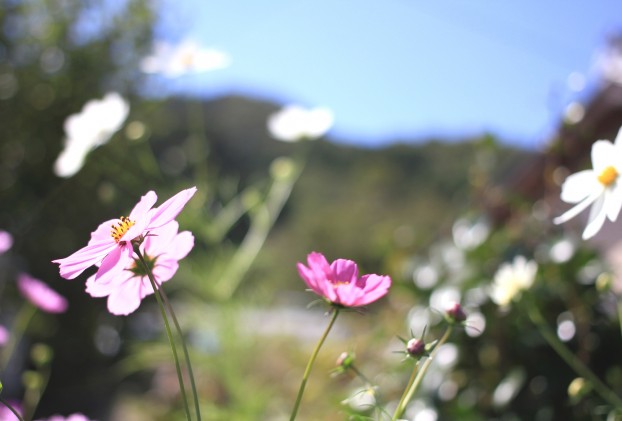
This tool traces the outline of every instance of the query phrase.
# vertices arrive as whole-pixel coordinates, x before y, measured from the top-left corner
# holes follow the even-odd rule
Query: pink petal
[[[111,219],[102,223],[98,226],[96,230],[91,233],[91,237],[88,244],[89,245],[97,243],[112,242],[116,243],[112,235],[112,226],[117,224],[120,219]]]
[[[140,201],[136,204],[128,216],[134,223],[121,239],[123,241],[130,241],[143,234],[149,222],[149,213],[157,200],[157,196],[154,191],[150,191],[141,197]]]
[[[105,297],[109,295],[117,288],[123,283],[126,282],[134,276],[132,272],[126,271],[118,276],[111,282],[106,283],[100,282],[95,282],[96,275],[93,275],[87,279],[86,284],[86,292],[93,297]],[[125,279],[123,276],[125,273]]]
[[[99,243],[95,242],[91,243],[85,247],[77,251],[71,255],[65,258],[54,260],[51,262],[59,264],[59,271],[61,276],[66,279],[73,279],[80,275],[83,271],[92,266],[99,263],[103,258],[118,247],[114,240],[110,237],[111,241],[107,240]]]
[[[143,250],[148,250],[148,256],[158,256],[172,250],[173,248],[172,242],[178,231],[178,222],[173,220],[161,227],[150,231],[143,244]]]
[[[23,296],[29,300],[34,305],[44,311],[51,313],[61,313],[66,311],[68,306],[67,300],[55,291],[48,287],[45,283],[26,274],[23,273],[18,276],[18,287]]]
[[[158,207],[154,209],[150,212],[150,221],[146,229],[155,229],[173,220],[181,211],[186,204],[193,196],[197,190],[195,186],[194,187],[181,191]]]
[[[158,286],[172,278],[178,269],[179,265],[177,259],[158,259],[158,260],[153,270],[153,274],[155,279]],[[151,285],[150,281],[148,285]]]
[[[133,252],[132,245],[128,243],[119,243],[103,260],[96,274],[95,282],[108,283],[113,281],[118,276],[123,273],[125,269],[129,268],[132,261]]]
[[[141,302],[141,293],[140,295],[141,284],[140,280],[136,278],[132,278],[115,288],[108,297],[107,306],[109,312],[115,315],[127,315],[135,311],[139,306]]]
[[[351,283],[355,282],[358,276],[358,268],[355,262],[350,260],[342,259],[336,259],[330,266],[331,269],[335,277],[332,281],[340,283]]]
[[[169,257],[173,259],[180,260],[186,257],[193,248],[194,246],[194,238],[192,234],[188,231],[183,231],[176,236],[170,246],[169,251],[165,254]]]
[[[391,278],[388,276],[381,276],[373,274],[366,275],[361,278],[365,284],[364,293],[358,305],[366,305],[376,301],[388,293],[388,291],[391,285]]]

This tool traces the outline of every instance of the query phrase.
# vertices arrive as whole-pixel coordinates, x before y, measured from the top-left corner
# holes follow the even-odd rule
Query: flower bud
[[[354,363],[355,357],[354,353],[346,352],[342,352],[338,358],[336,362],[337,367],[338,366],[345,370],[344,371],[351,367]]]
[[[411,356],[415,358],[419,358],[426,355],[426,345],[422,339],[412,338],[407,342],[406,347],[407,353]]]
[[[462,323],[462,322],[466,321],[467,317],[461,305],[456,302],[450,308],[446,310],[445,317],[448,322],[452,324]]]
[[[569,397],[573,402],[577,402],[591,390],[590,383],[586,382],[584,378],[578,377],[573,380],[569,385],[567,391]]]
[[[346,373],[351,367],[352,369],[355,359],[355,354],[350,352],[342,352],[336,361],[336,368],[331,371],[331,376],[335,377],[342,374]]]

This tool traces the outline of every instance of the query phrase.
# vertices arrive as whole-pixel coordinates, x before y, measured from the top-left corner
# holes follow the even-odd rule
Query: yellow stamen
[[[111,235],[115,240],[118,243],[125,233],[134,225],[134,221],[131,220],[127,217],[121,216],[119,221],[116,225],[112,224],[112,230]]]
[[[601,173],[598,177],[598,181],[602,184],[606,186],[609,186],[615,182],[619,174],[618,173],[616,169],[612,166],[607,166]]]

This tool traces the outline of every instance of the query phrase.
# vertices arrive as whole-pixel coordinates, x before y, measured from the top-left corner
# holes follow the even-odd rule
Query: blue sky
[[[221,48],[232,56],[232,66],[199,76],[188,76],[172,82],[175,89],[211,97],[234,93],[287,103],[331,107],[335,113],[336,123],[330,137],[343,142],[376,145],[395,140],[422,139],[433,136],[457,139],[488,132],[507,142],[532,147],[543,145],[569,101],[587,97],[595,83],[594,59],[609,35],[622,30],[622,15],[619,1],[570,2],[555,0],[540,1],[446,0],[423,1],[415,0],[312,0],[239,0],[235,2],[196,0],[162,0],[158,36],[174,41],[189,37],[199,39],[205,46]],[[569,88],[568,76],[577,71],[588,78],[587,88],[577,93]]]

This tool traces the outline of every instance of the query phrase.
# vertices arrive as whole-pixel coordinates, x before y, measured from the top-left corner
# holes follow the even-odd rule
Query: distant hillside
[[[209,162],[223,175],[239,175],[241,184],[266,175],[269,164],[277,157],[299,154],[302,148],[308,147],[308,161],[302,175],[250,275],[254,280],[284,283],[296,275],[293,262],[303,260],[310,250],[322,251],[331,259],[342,257],[354,259],[367,266],[379,268],[389,251],[397,249],[412,252],[448,232],[454,219],[469,209],[480,206],[472,192],[484,189],[488,178],[499,182],[512,173],[513,167],[529,158],[529,153],[501,146],[489,137],[448,143],[436,140],[423,143],[400,143],[377,149],[361,148],[336,144],[326,141],[317,141],[309,145],[283,143],[272,139],[266,129],[266,119],[279,108],[274,104],[237,97],[227,97],[204,104],[205,129],[210,146]]]

